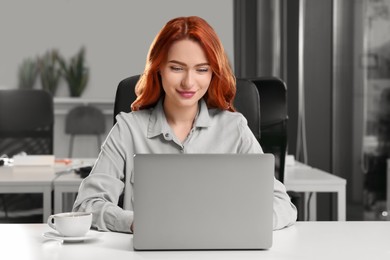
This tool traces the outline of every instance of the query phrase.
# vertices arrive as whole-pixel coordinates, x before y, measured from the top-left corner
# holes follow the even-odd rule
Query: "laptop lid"
[[[272,246],[273,210],[274,155],[270,154],[137,154],[134,158],[134,228],[133,245],[136,250],[182,250],[205,249],[266,249]]]

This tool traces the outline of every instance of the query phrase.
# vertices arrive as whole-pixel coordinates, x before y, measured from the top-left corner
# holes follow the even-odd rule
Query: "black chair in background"
[[[53,100],[52,96],[47,91],[39,90],[18,89],[16,90],[0,90],[0,154],[6,154],[10,157],[22,151],[28,154],[53,154],[53,127],[54,123]]]
[[[121,112],[131,112],[131,104],[136,100],[135,87],[137,82],[138,82],[140,75],[134,75],[136,76],[129,77],[122,80],[118,85],[115,97],[114,108],[114,115],[113,119],[114,125],[116,122],[116,115],[120,113]]]
[[[287,88],[285,83],[281,79],[274,77],[258,77],[248,79],[256,85],[260,98],[261,124],[261,132],[260,143],[264,151],[265,152],[274,154],[276,159],[276,178],[283,183],[285,174],[285,159],[287,152],[288,139],[287,132],[287,123],[288,119],[287,108]],[[298,220],[303,220],[304,212],[304,202],[302,194],[292,191],[287,191],[292,201],[298,210]]]
[[[74,138],[78,135],[95,135],[97,139],[97,151],[99,151],[102,143],[101,139],[101,135],[105,133],[106,129],[106,125],[105,118],[102,111],[98,108],[90,105],[81,105],[83,106],[78,106],[71,109],[66,116],[65,125],[65,133],[70,135],[69,150],[68,158],[72,158],[73,152]]]
[[[278,158],[277,171],[278,175],[277,178],[284,183],[285,157],[287,150],[287,122],[288,118],[287,111],[287,89],[285,83],[277,77],[260,77],[258,78],[250,78],[249,80],[253,82],[256,86],[260,97],[261,125],[261,134],[260,143],[264,151],[268,153],[273,153]]]
[[[19,89],[12,89],[8,90],[0,90],[0,154],[11,157],[19,153],[24,152],[30,155],[49,154],[53,154],[53,127],[54,123],[53,100],[52,96],[48,92],[41,90]],[[4,195],[0,194],[1,198],[0,203],[0,210],[4,215],[1,221],[12,222],[22,222],[27,217],[29,222],[32,217],[40,218],[39,222],[42,221],[42,194],[6,194]]]

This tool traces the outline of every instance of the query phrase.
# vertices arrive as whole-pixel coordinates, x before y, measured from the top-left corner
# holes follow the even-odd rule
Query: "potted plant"
[[[18,84],[19,88],[22,88],[31,89],[34,87],[38,73],[38,68],[37,59],[27,58],[25,59],[24,59],[19,67],[18,72]]]
[[[53,49],[54,50],[48,51],[44,54],[42,58],[39,59],[39,70],[42,87],[44,89],[51,93],[54,96],[57,90],[59,81],[61,76],[60,66],[58,61],[59,57],[59,53],[57,50]]]
[[[68,64],[64,59],[60,57],[59,60],[63,77],[64,77],[67,82],[69,89],[71,97],[80,97],[85,89],[87,85],[89,78],[89,69],[85,65],[85,49],[83,46],[76,55],[70,59]]]

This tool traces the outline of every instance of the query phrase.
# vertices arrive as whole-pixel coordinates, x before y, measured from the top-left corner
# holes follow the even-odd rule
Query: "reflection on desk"
[[[274,232],[273,247],[268,250],[242,250],[236,251],[232,250],[214,251],[164,251],[148,252],[134,251],[132,244],[132,234],[105,232],[98,239],[77,243],[65,243],[55,240],[50,240],[42,236],[43,232],[52,231],[46,224],[0,224],[1,259],[26,259],[37,260],[70,259],[96,260],[103,259],[129,260],[136,259],[230,259],[277,259],[281,260],[330,259],[350,259],[357,260],[378,259],[390,259],[389,237],[390,231],[390,222],[298,222],[294,226]]]

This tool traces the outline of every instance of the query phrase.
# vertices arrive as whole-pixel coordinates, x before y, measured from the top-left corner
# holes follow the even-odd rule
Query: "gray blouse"
[[[247,125],[247,120],[239,112],[222,111],[218,109],[208,109],[204,100],[200,101],[199,111],[192,128],[188,136],[183,143],[178,140],[168,124],[163,109],[162,100],[160,100],[154,108],[127,113],[120,113],[117,117],[117,122],[110,132],[102,146],[101,151],[89,176],[85,178],[80,186],[77,198],[73,206],[73,211],[88,211],[93,213],[93,226],[100,230],[110,231],[130,232],[130,227],[133,221],[133,180],[132,176],[133,166],[133,155],[139,153],[263,153],[262,148]],[[297,211],[286,192],[284,185],[275,178],[274,188],[273,229],[279,229],[295,223],[297,216]],[[124,202],[123,209],[117,205],[119,197],[124,190]]]

